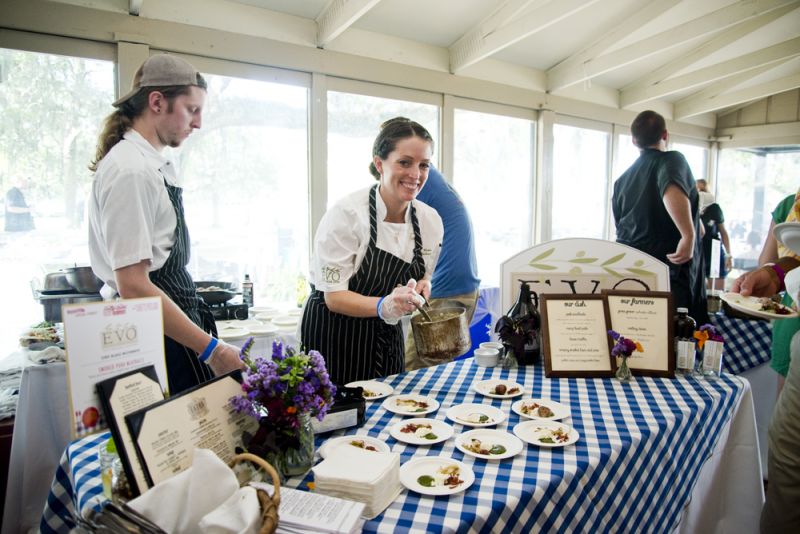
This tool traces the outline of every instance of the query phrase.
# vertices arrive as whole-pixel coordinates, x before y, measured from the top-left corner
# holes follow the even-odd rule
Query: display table
[[[437,412],[427,416],[446,421],[445,413],[452,405],[473,402],[491,404],[503,410],[509,417],[496,428],[510,431],[521,418],[510,410],[512,401],[483,398],[472,389],[473,382],[499,377],[524,384],[527,397],[552,398],[572,407],[571,424],[582,434],[577,444],[564,448],[546,449],[527,444],[515,458],[489,462],[464,455],[454,447],[454,438],[438,445],[417,447],[399,442],[390,436],[389,428],[404,418],[382,408],[380,402],[369,402],[364,426],[346,433],[374,436],[387,442],[405,463],[414,456],[442,455],[458,459],[473,467],[477,480],[465,492],[448,497],[427,497],[405,490],[383,514],[365,524],[364,532],[568,531],[573,532],[613,531],[668,532],[676,530],[687,532],[709,531],[722,522],[741,532],[756,532],[763,497],[752,401],[748,382],[727,373],[717,380],[638,378],[628,385],[612,379],[546,379],[540,366],[507,370],[477,367],[471,358],[386,378],[398,393],[416,393],[435,397],[442,404]],[[71,444],[64,453],[42,518],[42,532],[67,532],[72,522],[69,513],[76,507],[83,511],[98,504],[101,490],[96,450],[108,435],[88,437]],[[311,474],[304,479],[289,479],[287,486],[304,488]],[[455,424],[457,434],[470,429]]]

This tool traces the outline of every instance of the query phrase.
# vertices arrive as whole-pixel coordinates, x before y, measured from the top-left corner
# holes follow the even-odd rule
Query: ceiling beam
[[[129,14],[135,16],[139,16],[143,2],[143,0],[129,0]]]
[[[652,0],[643,7],[639,4],[634,4],[632,8],[621,16],[622,22],[585,48],[567,58],[551,68],[547,71],[548,79],[548,89],[550,89],[549,78],[558,78],[558,73],[571,69],[580,68],[585,62],[590,61],[604,52],[642,26],[682,1],[683,0]]]
[[[334,0],[328,6],[316,19],[318,27],[317,36],[317,48],[323,48],[353,24],[371,9],[381,1],[379,0]]]
[[[726,82],[719,82],[714,85],[713,91],[706,90],[675,103],[674,108],[674,118],[678,120],[708,112],[712,112],[769,96],[782,92],[792,90],[800,87],[800,74],[794,74],[782,78],[727,93],[722,92],[731,85]],[[753,74],[748,72],[738,76],[751,78]]]
[[[746,72],[800,55],[800,38],[795,38],[751,53],[679,76],[636,90],[623,91],[620,96],[620,107],[628,107],[632,105],[665,97],[684,90],[691,89],[741,73]]]
[[[677,73],[702,60],[719,50],[773,21],[798,8],[797,4],[792,4],[770,11],[759,16],[739,23],[716,35],[710,40],[704,43],[693,50],[658,68],[623,88],[620,95],[620,107],[625,108],[647,100],[640,100],[642,93],[648,91]]]
[[[548,76],[548,90],[552,92],[624,67],[660,52],[730,27],[742,21],[758,16],[765,12],[790,4],[798,4],[798,0],[740,0],[740,1],[657,34],[610,53],[589,59],[580,64],[550,72]]]
[[[491,17],[492,21],[501,25],[495,27],[491,22],[485,22],[466,33],[449,48],[450,56],[450,72],[454,74],[518,42],[551,26],[575,13],[587,8],[600,0],[550,0],[526,15],[499,21],[497,16]],[[526,2],[524,6],[518,2],[506,2],[510,7],[520,11],[520,6],[526,7],[530,2]]]

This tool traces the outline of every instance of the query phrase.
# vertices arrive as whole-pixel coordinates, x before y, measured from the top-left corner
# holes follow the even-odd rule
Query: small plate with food
[[[490,460],[500,460],[513,457],[519,453],[523,447],[522,441],[517,437],[505,431],[490,429],[477,429],[462,434],[457,437],[455,443],[456,447],[464,453],[478,458]]]
[[[394,392],[393,387],[385,383],[373,380],[369,380],[365,381],[356,381],[345,384],[345,387],[362,387],[362,395],[365,400],[377,400],[389,396]]]
[[[461,404],[451,407],[446,414],[447,418],[454,422],[467,426],[474,427],[484,427],[496,425],[505,420],[506,416],[504,412],[494,406],[483,404]]]
[[[525,390],[522,385],[512,381],[497,379],[491,379],[478,382],[473,385],[473,389],[480,394],[493,398],[506,399],[513,398],[523,394]]]
[[[352,447],[366,451],[373,452],[387,453],[391,451],[388,445],[383,441],[373,437],[357,435],[349,435],[328,439],[322,444],[318,451],[321,457],[325,459],[330,452],[340,447]]]
[[[416,457],[403,464],[399,470],[400,482],[407,488],[418,493],[431,496],[450,495],[462,492],[471,486],[475,479],[474,473],[470,467],[461,462],[448,457],[429,456],[425,457]]]
[[[720,295],[721,300],[727,303],[730,307],[739,312],[748,315],[771,320],[776,319],[784,319],[797,317],[798,313],[792,309],[779,303],[768,297],[758,297],[750,296],[746,297],[737,293],[727,292]]]
[[[434,398],[419,395],[407,394],[387,397],[382,404],[384,408],[394,413],[401,415],[423,415],[434,412],[439,409],[439,402]]]
[[[560,422],[552,421],[541,421],[532,420],[522,422],[516,425],[513,430],[514,434],[522,440],[530,444],[550,448],[567,446],[575,443],[580,438],[579,434],[575,429],[568,425]]]
[[[556,401],[548,399],[521,399],[512,404],[512,410],[521,416],[529,419],[540,420],[560,420],[570,416],[570,411],[569,407]]]
[[[390,435],[399,441],[414,445],[429,445],[439,443],[447,440],[453,435],[454,431],[453,427],[443,421],[427,418],[414,418],[401,421],[394,425],[390,429]]]

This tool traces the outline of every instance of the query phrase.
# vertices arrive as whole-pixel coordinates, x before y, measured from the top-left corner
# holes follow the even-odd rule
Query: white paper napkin
[[[199,524],[199,530],[205,534],[258,534],[261,524],[260,506],[255,488],[247,486],[237,490],[234,494],[219,507],[203,517]]]

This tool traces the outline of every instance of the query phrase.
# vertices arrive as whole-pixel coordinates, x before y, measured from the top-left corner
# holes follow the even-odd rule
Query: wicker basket
[[[265,460],[255,455],[248,453],[243,453],[235,456],[230,463],[230,467],[232,468],[239,463],[247,461],[253,463],[268,474],[272,479],[274,487],[274,494],[270,497],[268,493],[260,489],[257,490],[258,499],[262,510],[261,518],[262,524],[258,534],[273,534],[276,530],[279,522],[278,513],[280,502],[280,480],[277,471]]]

